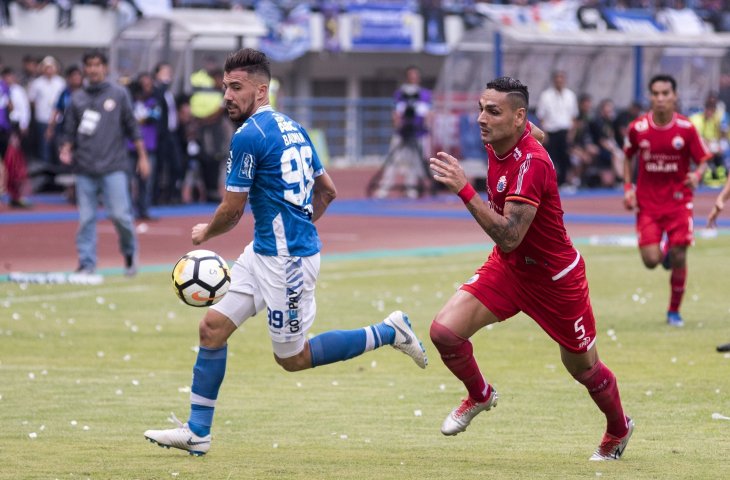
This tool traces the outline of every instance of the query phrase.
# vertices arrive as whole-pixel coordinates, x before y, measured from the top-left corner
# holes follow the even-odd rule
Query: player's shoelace
[[[467,398],[463,400],[461,404],[454,413],[454,418],[460,418],[469,413],[473,409],[477,406],[476,402],[471,399],[471,397],[467,397]]]

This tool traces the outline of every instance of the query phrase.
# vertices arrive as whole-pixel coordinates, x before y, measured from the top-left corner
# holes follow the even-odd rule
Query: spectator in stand
[[[198,138],[198,122],[192,114],[188,97],[181,95],[176,100],[178,107],[178,113],[179,125],[177,139],[182,154],[184,175],[181,192],[181,201],[187,204],[197,201],[202,202],[206,202],[206,188],[202,177],[200,157],[200,148]]]
[[[57,141],[62,137],[63,131],[64,112],[69,104],[73,92],[82,87],[83,79],[83,75],[80,68],[76,65],[72,65],[66,69],[65,74],[66,87],[60,94],[50,117],[48,127],[45,134],[47,141],[51,144],[54,151],[58,148]]]
[[[157,156],[161,107],[158,97],[154,93],[154,85],[152,77],[149,73],[141,72],[130,86],[130,92],[132,97],[134,116],[137,121],[145,148],[150,169],[148,176],[143,176],[138,168],[139,160],[135,144],[131,141],[129,144],[130,154],[137,173],[134,178],[133,202],[136,208],[136,217],[140,220],[157,220],[150,215],[149,209],[152,202],[153,192],[157,189],[156,180]]]
[[[26,90],[20,84],[17,76],[14,70],[9,67],[2,68],[2,78],[8,87],[9,91],[10,101],[12,105],[12,110],[9,115],[10,122],[15,127],[17,127],[18,133],[22,139],[26,138],[29,133],[29,128],[31,120],[31,109]]]
[[[35,123],[35,138],[37,142],[37,149],[35,153],[38,159],[45,164],[51,163],[52,159],[51,145],[52,139],[47,139],[46,134],[56,102],[66,86],[65,80],[58,73],[58,64],[54,57],[48,56],[41,61],[42,75],[32,81],[28,88],[28,96],[33,107]]]
[[[575,181],[575,177],[572,175],[569,148],[569,132],[573,127],[573,123],[578,114],[578,103],[575,93],[566,86],[566,75],[564,71],[557,70],[552,73],[552,86],[542,92],[538,99],[537,110],[537,116],[540,122],[540,127],[546,134],[545,147],[556,167],[559,186],[567,186],[567,180]]]
[[[30,85],[39,75],[39,66],[40,60],[36,57],[29,54],[25,54],[22,59],[22,71],[20,80],[20,84],[27,90]]]
[[[616,116],[614,123],[614,129],[617,144],[623,148],[630,123],[641,115],[643,111],[643,108],[640,102],[634,101],[626,108],[620,111]]]
[[[169,63],[163,62],[157,65],[154,70],[155,84],[155,95],[161,108],[160,113],[157,164],[157,183],[159,188],[154,191],[156,195],[153,199],[154,203],[161,203],[178,204],[181,200],[180,194],[184,172],[182,162],[182,156],[177,138],[179,124],[178,120],[176,100],[171,87],[173,76],[173,68]]]
[[[25,89],[18,83],[17,77],[11,67],[2,68],[2,81],[7,85],[12,109],[9,114],[9,118],[11,126],[7,147],[3,158],[5,166],[5,185],[9,198],[9,205],[13,208],[27,208],[31,206],[25,197],[27,186],[27,163],[25,154],[22,147],[22,142],[27,137],[31,114],[30,104]]]
[[[569,140],[571,156],[571,163],[575,176],[579,181],[580,186],[593,187],[592,180],[589,171],[595,157],[598,153],[598,149],[593,142],[590,128],[590,124],[593,114],[593,102],[592,97],[589,93],[584,93],[579,96],[578,103],[578,115],[575,120],[574,125]]]
[[[622,175],[623,161],[623,154],[620,146],[616,143],[614,127],[615,116],[614,103],[609,99],[603,99],[599,104],[597,112],[590,124],[590,129],[593,143],[597,146],[598,151],[594,158],[593,167],[595,170],[600,186],[609,188],[613,188]]]
[[[406,197],[413,199],[417,198],[422,194],[421,186],[424,182],[430,185],[430,175],[424,154],[429,151],[429,132],[432,119],[432,92],[421,85],[421,70],[415,66],[408,66],[405,71],[405,82],[394,92],[394,106],[392,114],[394,133],[391,142],[391,150],[386,158],[378,188],[375,192],[375,198],[386,198],[394,188],[398,176],[402,176],[402,182]],[[401,148],[408,145],[413,148]],[[399,154],[393,154],[398,148]]]
[[[190,110],[198,125],[198,134],[200,150],[201,170],[207,191],[206,196],[209,201],[216,202],[220,199],[220,184],[221,167],[228,156],[227,141],[231,135],[230,123],[226,117],[223,100],[222,87],[223,72],[213,57],[206,57],[204,68],[193,73],[191,77],[191,82],[194,92],[190,99]]]
[[[64,122],[64,141],[60,150],[60,159],[64,164],[73,165],[76,173],[76,194],[79,213],[79,228],[76,239],[79,262],[78,273],[93,274],[96,267],[96,225],[99,196],[103,196],[105,209],[119,236],[119,245],[124,258],[124,274],[131,277],[137,273],[137,242],[134,227],[128,180],[129,160],[126,150],[125,138],[133,138],[139,156],[138,169],[143,178],[150,174],[146,153],[128,94],[123,88],[107,80],[107,58],[102,52],[93,50],[84,54],[83,60],[84,70],[88,83],[82,88],[73,93]]]
[[[10,92],[9,87],[0,77],[0,181],[0,194],[5,182],[5,170],[4,157],[9,143],[11,131],[10,113],[12,109],[12,104],[10,100]]]
[[[725,163],[725,159],[728,153],[728,122],[727,115],[723,109],[718,108],[718,96],[716,92],[710,92],[705,99],[704,110],[690,116],[690,120],[695,126],[700,136],[705,142],[713,156],[707,163],[708,167],[704,174],[703,182],[710,187],[721,188],[727,179],[727,171]]]

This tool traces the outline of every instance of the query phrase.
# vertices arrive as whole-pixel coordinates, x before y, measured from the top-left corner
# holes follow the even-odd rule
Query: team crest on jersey
[[[501,192],[505,191],[507,184],[506,176],[502,175],[498,180],[496,187],[497,191],[501,193]]]
[[[519,148],[515,148],[514,151],[513,155],[515,160],[519,160],[522,156],[522,153]]]
[[[643,119],[643,120],[636,122],[634,126],[637,132],[642,132],[648,130],[649,124],[648,126],[648,121],[647,119]]]
[[[251,179],[253,175],[252,175],[254,163],[254,158],[252,154],[248,153],[243,153],[243,160],[241,166],[240,175],[241,177]]]
[[[680,150],[684,147],[685,143],[683,138],[680,136],[675,136],[672,140],[672,145],[676,150]]]

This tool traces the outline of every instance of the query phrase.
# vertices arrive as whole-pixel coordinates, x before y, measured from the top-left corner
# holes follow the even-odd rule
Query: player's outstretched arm
[[[221,202],[217,208],[210,223],[195,225],[192,230],[192,241],[194,245],[198,245],[218,235],[228,232],[236,226],[243,214],[244,209],[248,196],[248,192],[234,192],[226,191]]]
[[[313,213],[312,217],[312,221],[315,222],[322,216],[329,205],[336,197],[337,194],[335,185],[330,176],[326,172],[315,178],[315,182],[312,200]]]
[[[434,174],[434,180],[445,185],[451,191],[461,197],[467,208],[480,226],[495,242],[503,251],[510,252],[520,245],[537,211],[537,207],[521,202],[506,202],[503,216],[493,210],[476,194],[466,195],[464,190],[474,191],[468,183],[465,173],[456,158],[444,152],[438,152],[436,158],[431,158],[429,163]]]

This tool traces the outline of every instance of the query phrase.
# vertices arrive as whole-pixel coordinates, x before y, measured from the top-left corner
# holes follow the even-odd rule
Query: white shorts
[[[266,307],[269,330],[274,352],[278,358],[290,358],[303,350],[308,332],[316,316],[315,287],[320,265],[320,254],[304,257],[266,256],[255,253],[252,244],[248,244],[233,266],[231,272],[231,286],[222,300],[211,308],[228,317],[237,327]]]

